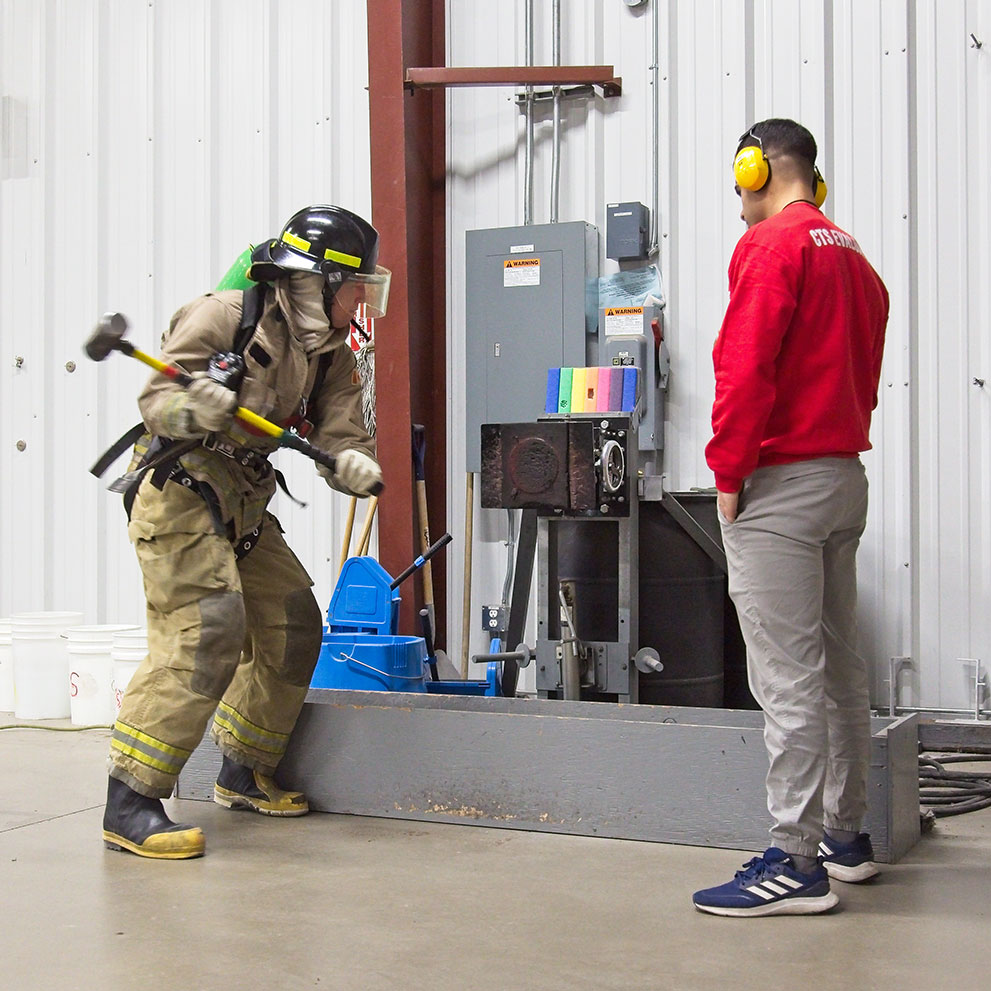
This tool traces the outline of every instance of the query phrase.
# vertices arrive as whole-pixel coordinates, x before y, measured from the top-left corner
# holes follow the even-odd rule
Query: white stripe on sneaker
[[[787,888],[780,886],[773,881],[765,881],[764,883],[765,888],[777,895],[786,895],[789,893]],[[777,880],[784,880],[780,878]]]
[[[776,877],[775,881],[789,886],[793,889],[798,889],[804,886],[803,883],[798,880],[782,874]]]
[[[761,884],[757,884],[744,889],[748,892],[757,895],[766,900],[770,900],[774,898],[774,894],[765,890]]]

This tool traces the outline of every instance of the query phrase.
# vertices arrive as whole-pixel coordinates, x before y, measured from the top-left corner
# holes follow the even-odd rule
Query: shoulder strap
[[[233,352],[239,355],[243,355],[261,317],[264,307],[265,295],[268,287],[267,283],[258,283],[242,292],[242,316],[234,342]]]
[[[333,362],[334,356],[334,352],[330,351],[319,354],[317,368],[313,384],[307,398],[307,407],[311,408],[322,387],[328,371]]]

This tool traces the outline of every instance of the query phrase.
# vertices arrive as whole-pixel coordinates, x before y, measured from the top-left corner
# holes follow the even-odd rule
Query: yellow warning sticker
[[[504,287],[533,286],[540,284],[540,258],[516,258],[504,260]]]
[[[634,335],[643,333],[643,321],[644,307],[611,307],[604,310],[605,333],[607,336]]]

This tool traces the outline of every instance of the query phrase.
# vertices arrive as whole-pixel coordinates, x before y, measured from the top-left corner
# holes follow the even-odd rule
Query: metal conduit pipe
[[[651,0],[652,14],[652,61],[651,68],[652,110],[652,168],[651,187],[652,205],[650,221],[650,244],[648,250],[648,256],[656,254],[659,249],[659,222],[658,218],[659,202],[659,112],[660,104],[659,81],[659,0]]]
[[[507,564],[502,593],[502,604],[509,605],[513,581],[516,550],[516,511],[512,509],[507,509],[508,524],[507,549]]]
[[[906,706],[895,706],[894,711],[888,710],[890,715],[895,715],[923,713],[930,714],[963,715],[973,717],[976,721],[980,721],[980,716],[991,716],[991,710],[981,707],[968,709],[960,708],[932,707]]]
[[[975,670],[973,683],[974,691],[974,707],[968,708],[908,706],[897,705],[898,689],[898,677],[902,666],[911,661],[909,657],[896,655],[889,658],[888,699],[888,716],[892,716],[917,713],[922,714],[939,714],[961,716],[971,716],[976,721],[981,721],[983,716],[991,716],[991,710],[982,706],[986,682],[982,675],[983,667],[979,658],[960,658],[959,660],[975,663]]]
[[[533,85],[527,85],[525,92],[525,151],[524,174],[524,225],[533,224],[534,181],[533,176],[534,142],[534,110]],[[525,57],[527,66],[534,66],[534,0],[526,0],[525,13]]]
[[[561,95],[560,86],[553,86],[553,136],[550,223],[557,223],[559,212],[560,159],[560,115]],[[560,0],[553,0],[553,53],[552,64],[558,67],[561,63],[561,11]]]

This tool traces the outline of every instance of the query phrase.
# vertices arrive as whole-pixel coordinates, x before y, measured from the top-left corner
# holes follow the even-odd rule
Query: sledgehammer
[[[140,361],[169,378],[185,389],[193,383],[193,377],[176,367],[165,363],[141,351],[123,337],[129,327],[127,320],[121,313],[106,313],[83,348],[90,359],[101,362],[114,350]],[[278,440],[280,446],[289,447],[336,472],[336,458],[318,449],[296,434],[274,423],[243,407],[237,407],[233,415],[246,424]],[[370,494],[377,495],[383,490],[383,483],[376,483]]]

